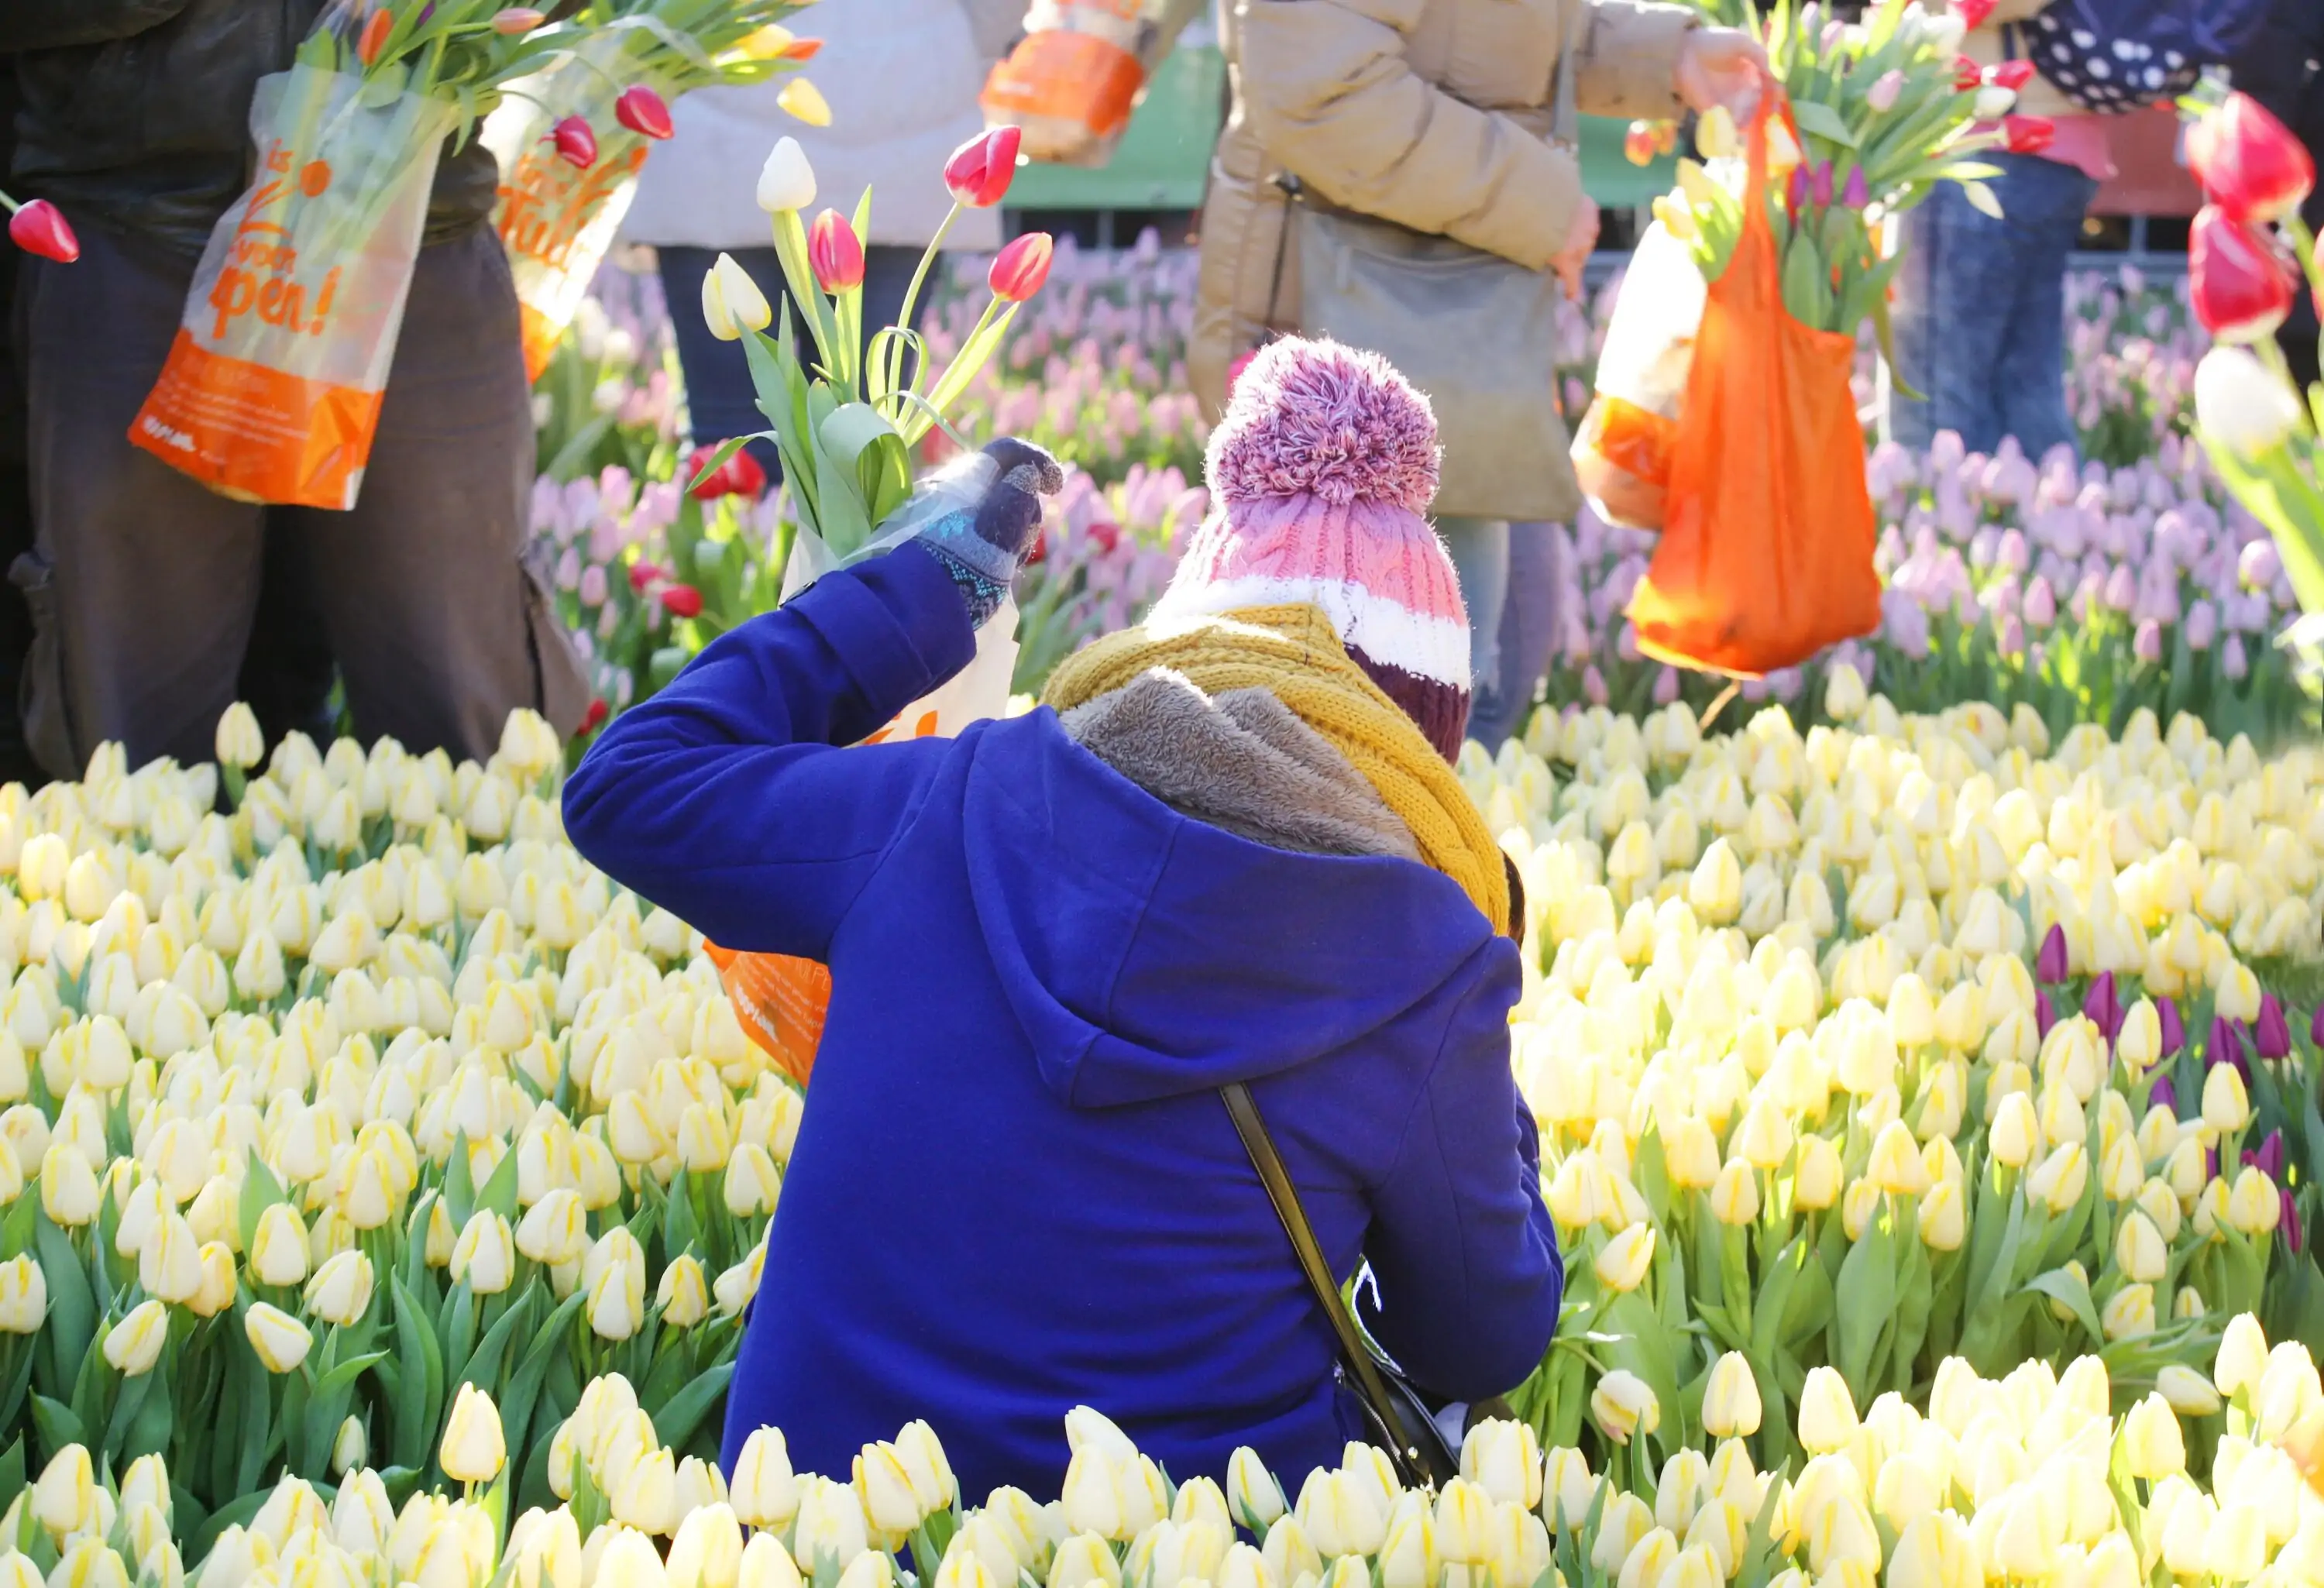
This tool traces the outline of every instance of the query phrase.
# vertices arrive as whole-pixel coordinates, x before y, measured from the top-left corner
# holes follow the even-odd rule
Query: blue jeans
[[[1480,738],[1480,720],[1498,679],[1501,618],[1508,589],[1510,558],[1510,526],[1507,521],[1441,516],[1434,526],[1454,566],[1469,624],[1471,642],[1471,704],[1468,737]]]
[[[1938,182],[1929,198],[1905,218],[1905,262],[1899,272],[1894,318],[1897,374],[1926,401],[1890,397],[1888,429],[1893,439],[1910,448],[1924,448],[1938,429],[1956,430],[1969,450],[1991,454],[2005,436],[2015,436],[2028,457],[2038,459],[2055,444],[2077,440],[2064,400],[2064,275],[2081,223],[2098,185],[2077,168],[2035,156],[1996,153],[1985,157],[2003,171],[1989,184],[2005,214],[1998,221],[1977,211],[1956,183]]]
[[[711,333],[701,309],[701,284],[717,259],[718,250],[669,245],[658,250],[659,265],[669,309],[686,392],[692,439],[699,446],[766,429],[770,424],[756,406],[756,393],[741,344],[717,340]],[[862,319],[866,339],[881,328],[897,323],[921,249],[877,245],[867,246]],[[772,304],[782,302],[787,290],[776,251],[770,247],[729,251]],[[779,460],[772,443],[756,440],[748,446],[772,481],[779,478]],[[802,349],[813,346],[804,322],[795,315],[793,329]],[[918,321],[929,286],[924,283],[922,301],[915,306],[914,321]]]
[[[1514,522],[1509,527],[1504,594],[1497,634],[1494,675],[1489,685],[1478,686],[1472,700],[1470,735],[1497,751],[1505,740],[1521,734],[1533,708],[1535,693],[1546,677],[1555,640],[1559,586],[1551,523]]]

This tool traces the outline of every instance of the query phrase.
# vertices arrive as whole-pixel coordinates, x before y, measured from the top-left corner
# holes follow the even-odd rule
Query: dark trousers
[[[769,420],[759,411],[745,355],[739,343],[721,341],[712,335],[701,310],[701,285],[718,257],[718,250],[671,245],[657,250],[684,381],[692,439],[700,446],[769,429]],[[906,293],[924,250],[878,244],[866,248],[862,319],[867,339],[882,328],[897,324]],[[730,251],[772,305],[784,303],[787,291],[777,253],[770,246]],[[772,482],[779,477],[779,460],[772,444],[761,441],[748,446]],[[803,321],[794,315],[794,332],[803,351],[814,346]],[[925,283],[914,317],[917,323],[932,283]]]
[[[534,440],[508,264],[498,238],[484,226],[421,252],[359,500],[348,512],[255,505],[219,497],[126,441],[127,428],[161,369],[189,289],[191,263],[104,228],[85,226],[76,264],[27,260],[16,319],[29,402],[29,446],[36,543],[10,570],[33,616],[24,726],[35,756],[57,776],[74,776],[100,741],[121,741],[133,766],[161,754],[193,762],[210,757],[216,721],[235,697],[261,603],[270,529],[296,541],[275,563],[306,583],[318,630],[289,648],[336,656],[357,734],[483,760],[494,750],[507,712],[530,706],[569,731],[587,706],[579,668],[527,552]]]
[[[2064,276],[2082,219],[2098,185],[2079,169],[2033,155],[1990,153],[1985,158],[2003,173],[1988,183],[2004,213],[1999,220],[1978,211],[1957,183],[1941,183],[1906,219],[1906,257],[1899,273],[1894,321],[1898,375],[1925,400],[1891,398],[1889,432],[1901,445],[1923,449],[1938,430],[1955,430],[1969,450],[1990,454],[2006,436],[2015,436],[2026,456],[2038,460],[2053,446],[2079,439],[2064,400]]]

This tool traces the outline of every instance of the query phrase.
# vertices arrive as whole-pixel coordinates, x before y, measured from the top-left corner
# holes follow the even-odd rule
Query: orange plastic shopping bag
[[[1750,128],[1742,231],[1731,263],[1710,287],[1671,453],[1663,536],[1628,609],[1642,651],[1666,662],[1751,679],[1797,663],[1827,645],[1875,630],[1880,618],[1880,583],[1874,563],[1877,525],[1866,480],[1862,437],[1849,381],[1855,349],[1851,337],[1803,327],[1785,310],[1767,206],[1767,140],[1764,113]]]
[[[830,969],[816,961],[771,954],[737,952],[706,944],[742,1029],[791,1080],[802,1086],[807,1083],[820,1042],[833,986]],[[979,631],[977,653],[967,668],[936,691],[911,705],[862,743],[876,744],[906,738],[954,737],[973,721],[999,716],[1006,707],[1018,648],[1015,639],[1016,607],[1010,600]]]
[[[610,32],[592,39],[515,88],[486,120],[481,137],[498,160],[503,172],[493,222],[508,251],[519,303],[528,380],[536,380],[546,367],[629,210],[649,149],[648,139],[622,124],[613,109],[620,95],[637,81],[664,91],[669,85],[640,74],[621,59],[625,36]],[[576,167],[557,152],[549,136],[558,121],[579,115],[597,134],[596,155],[586,167]]]
[[[357,497],[408,294],[440,147],[457,118],[457,106],[426,94],[384,92],[364,77],[306,65],[261,79],[250,121],[261,163],[255,181],[216,225],[198,269],[180,327],[158,380],[130,427],[129,440],[223,494],[246,500],[346,510]]]

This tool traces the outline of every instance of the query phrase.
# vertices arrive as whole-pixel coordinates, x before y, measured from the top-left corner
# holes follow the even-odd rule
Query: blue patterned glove
[[[989,443],[970,465],[975,494],[961,492],[962,476],[947,471],[927,488],[939,496],[949,488],[955,492],[955,503],[935,512],[914,538],[942,563],[959,587],[973,626],[981,628],[999,609],[1039,538],[1042,516],[1041,497],[1060,491],[1064,478],[1058,463],[1044,448],[1010,437]]]

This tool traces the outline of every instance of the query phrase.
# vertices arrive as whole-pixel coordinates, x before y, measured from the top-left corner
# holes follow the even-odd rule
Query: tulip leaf
[[[519,1214],[519,1154],[513,1151],[503,1152],[493,1174],[477,1194],[476,1206],[499,1214],[503,1219],[513,1221]]]
[[[489,1394],[497,1391],[502,1379],[502,1365],[511,1342],[530,1309],[512,1305],[495,1320],[464,1363],[459,1378],[447,1387],[456,1395],[460,1384],[474,1384]]]
[[[434,1433],[430,1380],[441,1368],[431,1370],[430,1361],[434,1352],[434,1332],[421,1304],[398,1275],[392,1279],[401,1386],[394,1410],[392,1456],[393,1465],[419,1469],[428,1462]]]
[[[736,1366],[731,1360],[710,1368],[669,1399],[662,1408],[650,1411],[657,1434],[671,1450],[682,1452],[704,1417],[722,1399]]]
[[[527,1436],[553,1359],[570,1364],[570,1355],[561,1348],[573,1321],[586,1303],[586,1293],[577,1289],[552,1310],[535,1333],[526,1353],[499,1399],[505,1436],[514,1449]],[[540,1293],[540,1281],[538,1277],[528,1282],[527,1299]],[[553,1400],[546,1407],[552,1414],[559,1411]]]
[[[110,1461],[121,1457],[115,1464],[125,1467],[126,1462],[122,1448],[133,1424],[141,1413],[160,1374],[152,1371],[122,1380],[106,1426],[102,1447],[97,1454]]]
[[[2046,1297],[2070,1307],[2095,1342],[2102,1342],[2104,1338],[2087,1279],[2072,1270],[2061,1267],[2042,1274],[2028,1281],[2021,1292]]]
[[[88,1436],[80,1420],[65,1403],[37,1392],[32,1398],[34,1426],[40,1443],[52,1454],[69,1445],[88,1445]]]
[[[1803,134],[1820,138],[1852,150],[1858,147],[1858,141],[1837,111],[1827,104],[1812,99],[1797,99],[1793,102],[1791,107],[1794,117]]]
[[[198,1561],[204,1558],[219,1536],[229,1527],[250,1524],[273,1493],[272,1486],[263,1490],[242,1494],[210,1515],[186,1542],[182,1556],[188,1561]]]
[[[1883,1210],[1871,1219],[1842,1263],[1837,1285],[1832,1362],[1858,1399],[1869,1402],[1868,1376],[1875,1351],[1889,1324],[1896,1290],[1895,1217],[1892,1210]]]
[[[77,1376],[88,1348],[97,1317],[84,1265],[69,1237],[41,1210],[38,1214],[34,1239],[35,1252],[48,1287],[48,1313],[40,1333],[40,1345],[48,1352],[51,1371],[45,1376],[51,1390],[65,1389]]]
[[[475,1208],[475,1199],[469,1146],[464,1131],[456,1131],[445,1174],[441,1193],[451,1226],[456,1233],[464,1229]]]

